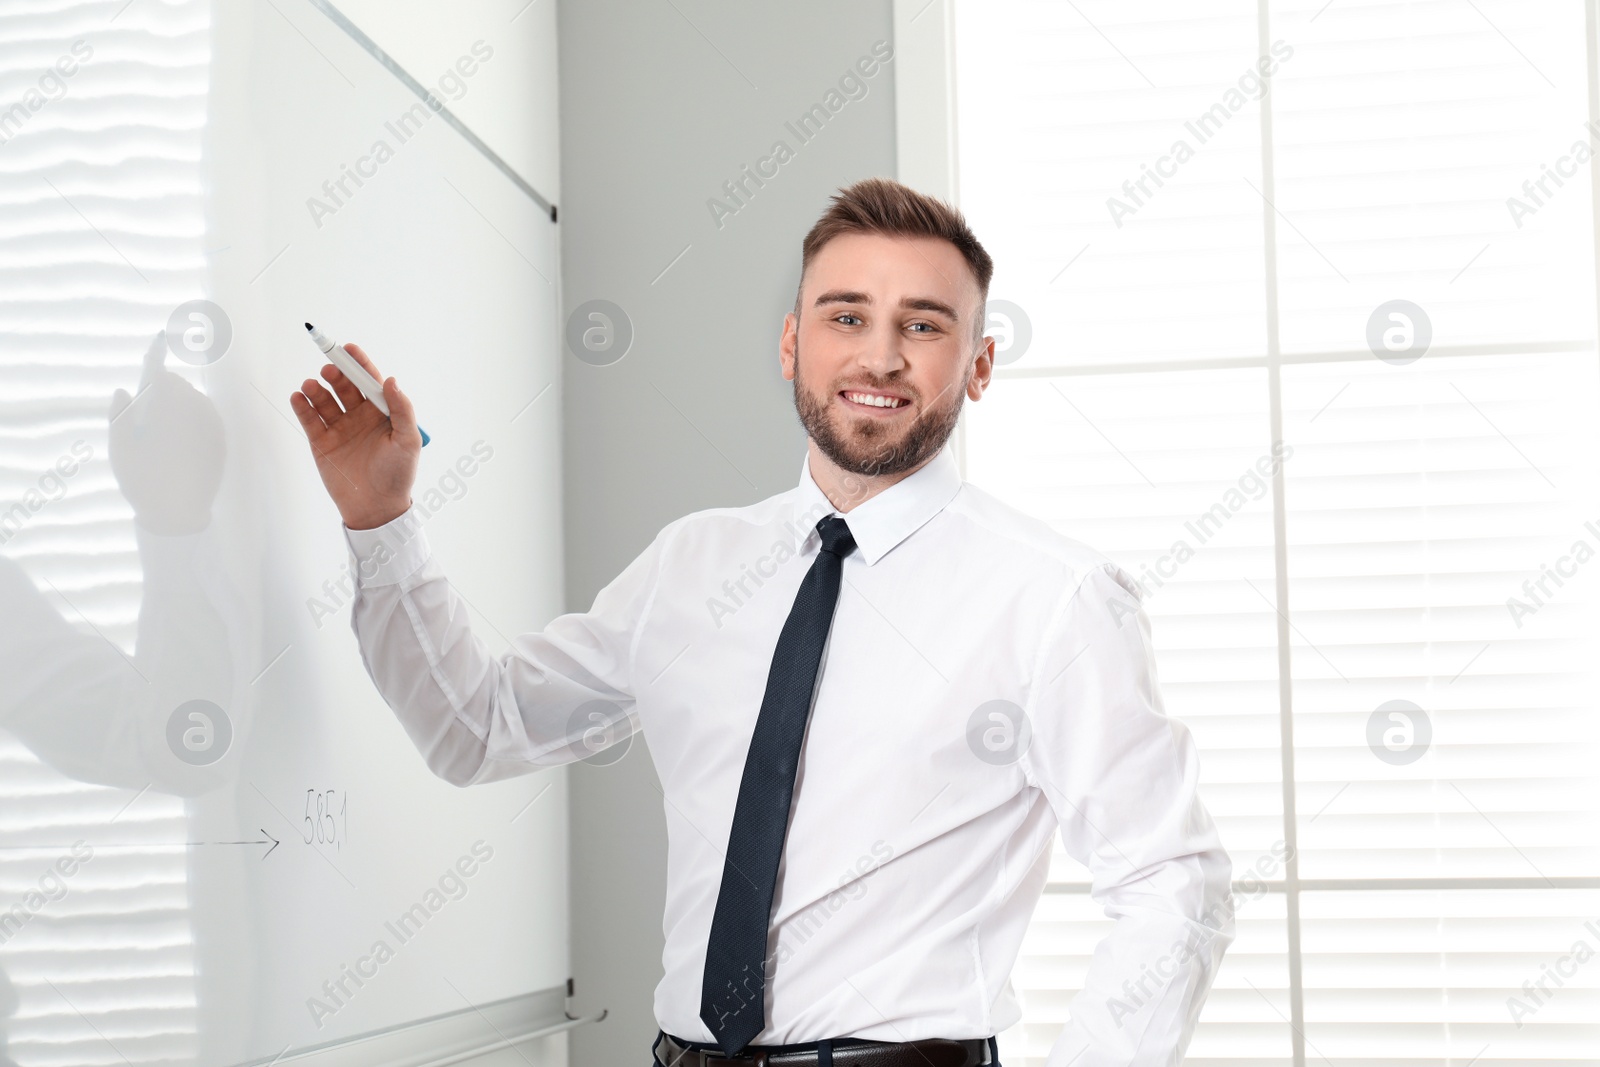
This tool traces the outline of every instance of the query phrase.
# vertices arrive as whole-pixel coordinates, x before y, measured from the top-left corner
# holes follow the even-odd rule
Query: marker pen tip
[[[315,330],[312,324],[307,321],[304,325],[306,330],[309,331]]]

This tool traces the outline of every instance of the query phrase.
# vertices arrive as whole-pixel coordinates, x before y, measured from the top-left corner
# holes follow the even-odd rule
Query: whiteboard
[[[0,812],[0,1062],[235,1065],[564,985],[567,977],[566,775],[561,768],[462,791],[432,776],[367,677],[349,624],[348,551],[287,398],[320,364],[301,322],[362,345],[413,395],[428,433],[415,493],[430,541],[492,650],[561,610],[557,229],[547,214],[453,131],[309,4],[119,0],[0,14],[0,105],[22,98],[52,69],[40,106],[0,132],[0,263],[10,295],[0,318]],[[513,60],[503,39],[478,48],[466,33],[436,45],[484,73]]]

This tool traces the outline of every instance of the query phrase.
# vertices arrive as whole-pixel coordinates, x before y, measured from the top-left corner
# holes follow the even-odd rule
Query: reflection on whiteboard
[[[540,628],[559,607],[555,407],[532,404],[554,377],[555,230],[538,206],[447,127],[412,116],[413,98],[310,6],[115,1],[0,14],[0,223],[8,296],[0,359],[0,963],[0,1063],[240,1063],[560,985],[566,980],[565,777],[559,769],[463,792],[433,778],[370,684],[347,625],[351,562],[285,398],[318,364],[297,332],[306,317],[327,322],[406,376],[436,437],[418,480],[436,543],[492,634]],[[490,62],[495,42],[462,41],[463,54]]]

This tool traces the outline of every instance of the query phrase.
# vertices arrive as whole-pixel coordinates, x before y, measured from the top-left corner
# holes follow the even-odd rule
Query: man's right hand
[[[386,417],[332,362],[321,367],[321,375],[332,387],[332,393],[315,379],[308,378],[289,400],[308,438],[319,474],[348,529],[368,529],[381,526],[404,513],[411,504],[410,496],[422,445],[411,402],[392,377],[386,381],[366,354],[353,342],[343,348],[383,384],[384,397],[392,415]]]

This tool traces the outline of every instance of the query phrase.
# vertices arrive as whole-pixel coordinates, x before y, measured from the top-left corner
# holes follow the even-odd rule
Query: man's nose
[[[895,331],[880,331],[867,340],[857,355],[858,363],[865,369],[881,378],[904,368],[907,364],[901,347],[902,339]]]

